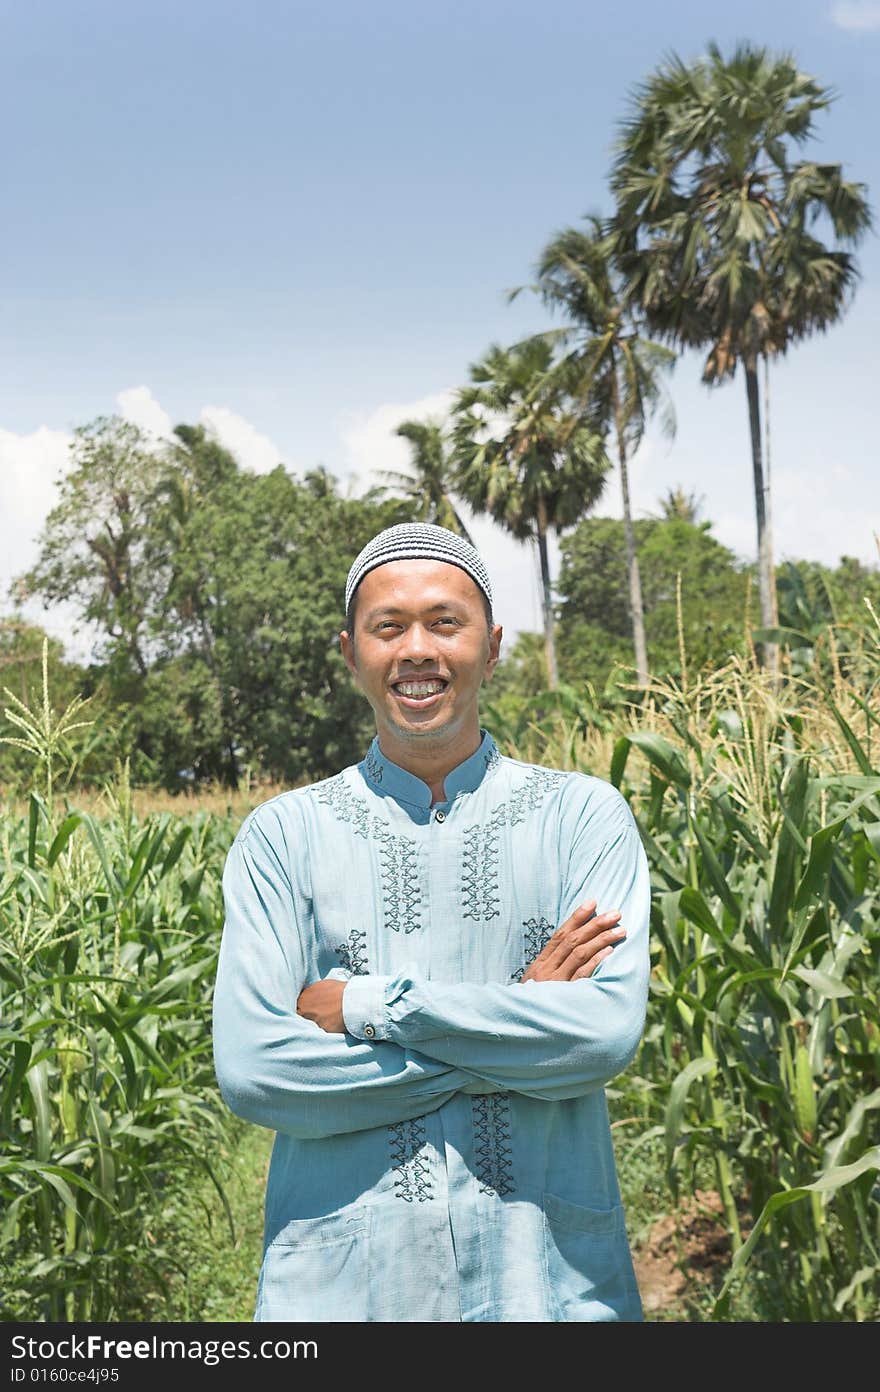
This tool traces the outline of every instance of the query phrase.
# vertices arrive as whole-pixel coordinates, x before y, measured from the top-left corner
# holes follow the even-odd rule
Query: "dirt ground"
[[[718,1192],[697,1189],[675,1214],[665,1215],[654,1223],[645,1241],[633,1249],[633,1258],[646,1319],[686,1320],[697,1302],[704,1301],[719,1284],[730,1262],[730,1242],[720,1216],[722,1209]]]

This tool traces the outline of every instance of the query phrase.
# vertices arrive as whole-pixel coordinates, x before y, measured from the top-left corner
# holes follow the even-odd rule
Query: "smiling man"
[[[649,881],[645,853],[625,799],[603,779],[505,759],[478,720],[479,691],[498,661],[502,630],[494,621],[490,580],[478,552],[455,533],[425,524],[403,524],[377,535],[351,564],[345,596],[346,626],[339,638],[348,668],[373,710],[377,733],[362,762],[320,782],[272,798],[247,816],[229,853],[223,880],[226,910],[214,1001],[214,1048],[218,1082],[232,1111],[276,1133],[266,1195],[264,1244],[255,1315],[257,1321],[634,1321],[642,1318],[618,1187],[604,1087],[631,1062],[643,1030],[648,986]]]

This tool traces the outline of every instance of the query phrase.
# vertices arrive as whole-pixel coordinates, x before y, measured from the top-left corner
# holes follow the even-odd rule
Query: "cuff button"
[[[369,1023],[364,1026],[364,1036],[369,1039],[375,1038],[376,1031],[375,1026]]]

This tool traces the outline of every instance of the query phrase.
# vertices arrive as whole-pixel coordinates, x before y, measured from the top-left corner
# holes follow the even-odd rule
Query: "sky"
[[[375,482],[377,470],[406,468],[409,447],[393,433],[402,419],[440,417],[490,343],[509,344],[554,322],[529,292],[509,303],[507,291],[530,282],[540,250],[558,230],[609,209],[608,178],[615,140],[636,88],[671,52],[692,60],[714,39],[726,54],[743,39],[792,56],[836,96],[804,155],[843,165],[846,176],[865,185],[880,228],[880,144],[876,136],[876,93],[880,79],[880,4],[851,0],[746,0],[735,7],[694,0],[632,0],[625,6],[566,0],[293,0],[78,0],[1,0],[0,113],[4,137],[0,279],[0,614],[11,612],[8,585],[33,562],[75,427],[116,412],[161,436],[179,422],[204,423],[250,470],[327,468],[355,493]],[[880,320],[880,242],[875,230],[858,249],[861,283],[842,323],[791,351],[770,373],[772,502],[777,559],[879,561],[877,325]],[[701,385],[699,356],[680,357],[669,383],[678,428],[671,442],[652,427],[631,467],[634,515],[646,516],[671,487],[696,494],[716,536],[743,558],[755,557],[755,519],[744,381],[712,390]],[[472,529],[488,565],[506,637],[541,626],[534,553],[480,517]],[[91,641],[69,612],[25,609],[81,658]],[[620,483],[613,473],[595,515],[620,516]]]

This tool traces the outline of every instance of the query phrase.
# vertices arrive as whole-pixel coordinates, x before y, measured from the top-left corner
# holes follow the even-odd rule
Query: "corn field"
[[[60,767],[70,764],[80,702],[56,720],[45,684],[42,710],[31,712],[7,692],[14,704],[6,713],[34,758],[39,779],[21,816],[6,808],[3,819],[0,894],[0,1241],[2,1248],[2,1318],[57,1321],[118,1319],[133,1279],[151,1271],[161,1286],[164,1271],[187,1256],[153,1250],[148,1228],[165,1189],[198,1169],[209,1172],[212,1143],[224,1121],[214,1085],[210,1039],[210,998],[222,917],[220,874],[232,827],[215,816],[183,820],[166,813],[135,819],[125,769],[114,788],[105,790],[103,816],[58,806],[55,782]]]
[[[523,714],[506,736],[527,758],[603,774],[623,790],[636,814],[650,863],[652,884],[652,984],[646,1032],[636,1060],[614,1091],[641,1128],[629,1152],[653,1137],[663,1138],[671,1195],[692,1184],[698,1163],[712,1167],[733,1257],[712,1316],[728,1319],[736,1285],[760,1278],[773,1285],[776,1303],[791,1321],[880,1319],[880,700],[880,626],[872,609],[871,622],[856,634],[828,632],[824,649],[805,670],[775,684],[752,660],[739,659],[688,684],[683,650],[680,681],[654,684],[641,704],[609,720],[563,691],[549,714]]]
[[[612,1092],[616,1107],[635,1122],[620,1150],[621,1165],[651,1138],[663,1140],[671,1202],[692,1183],[698,1166],[711,1167],[730,1241],[731,1265],[718,1291],[712,1317],[727,1320],[737,1290],[758,1278],[772,1284],[785,1320],[876,1320],[880,1315],[880,755],[876,693],[880,646],[870,625],[853,653],[776,685],[751,662],[737,660],[692,682],[657,683],[638,705],[599,719],[593,703],[575,695],[548,709],[524,702],[519,723],[496,732],[509,754],[608,776],[629,798],[643,834],[652,872],[652,985],[647,1026],[638,1056]],[[237,820],[217,814],[134,813],[125,771],[91,812],[79,811],[56,788],[59,768],[72,757],[75,708],[56,719],[46,691],[42,712],[14,705],[6,713],[35,759],[35,786],[23,811],[3,816],[0,898],[0,1188],[4,1318],[58,1321],[126,1318],[128,1283],[186,1265],[187,1253],[158,1250],[149,1223],[168,1186],[211,1171],[211,1151],[228,1121],[215,1089],[210,1042],[210,999],[222,921],[220,875]]]

